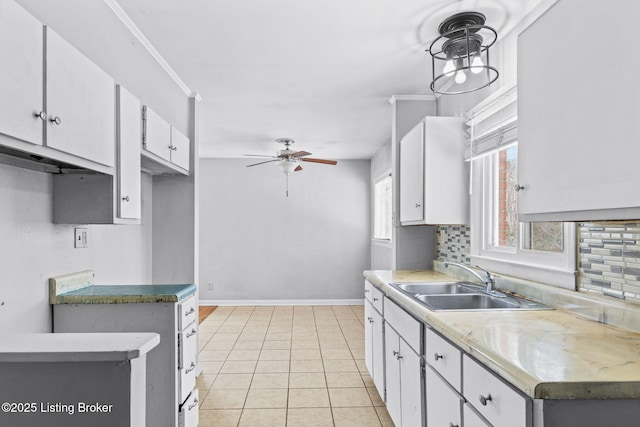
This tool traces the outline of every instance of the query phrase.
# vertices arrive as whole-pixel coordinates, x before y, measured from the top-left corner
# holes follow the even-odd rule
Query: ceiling
[[[240,157],[245,153],[273,155],[280,147],[274,139],[285,137],[296,140],[295,149],[310,151],[316,157],[343,159],[369,158],[391,139],[391,109],[389,100],[392,95],[430,95],[431,62],[425,51],[436,35],[438,24],[449,15],[466,10],[480,11],[487,16],[487,24],[501,31],[538,0],[328,0],[60,0],[44,2],[40,0],[18,0],[43,20],[84,31],[83,40],[96,31],[95,23],[100,21],[100,14],[113,14],[113,5],[119,6],[176,74],[183,84],[182,90],[200,93],[200,157]],[[104,34],[91,36],[105,38]]]

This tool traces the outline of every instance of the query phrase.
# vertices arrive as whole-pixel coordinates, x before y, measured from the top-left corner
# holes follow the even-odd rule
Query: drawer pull
[[[402,356],[401,356],[399,351],[397,351],[393,350],[393,354],[396,358],[397,360],[402,359]]]
[[[490,394],[486,397],[481,395],[479,398],[480,403],[484,406],[487,406],[487,402],[492,401],[492,397]]]
[[[186,335],[186,338],[188,338],[196,334],[196,331],[194,327],[189,334],[188,332]]]
[[[378,298],[374,297],[373,300],[375,302],[379,300]]]
[[[187,374],[194,370],[196,367],[195,363],[193,362],[191,362],[190,367],[185,370],[185,374]]]
[[[195,313],[195,309],[196,308],[192,307],[191,308],[187,313],[186,311],[184,315],[185,317],[190,315],[194,313]]]
[[[459,425],[457,424],[453,424],[451,421],[449,424],[449,427],[459,427]]]
[[[439,361],[437,360],[442,359],[444,358],[444,356],[437,353],[434,353],[434,357],[435,361]]]
[[[372,317],[367,317],[367,319],[369,323],[373,323],[374,321]]]
[[[198,403],[199,403],[198,399],[195,399],[193,403],[194,404],[189,405],[187,409],[189,410],[187,411],[191,411],[193,408],[197,407]]]

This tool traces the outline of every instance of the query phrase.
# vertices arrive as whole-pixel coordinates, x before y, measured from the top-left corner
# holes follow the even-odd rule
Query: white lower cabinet
[[[412,317],[390,300],[385,298],[384,302],[385,312],[385,365],[386,399],[387,409],[396,427],[423,426],[423,370],[421,354],[421,323]],[[413,339],[417,332],[418,342]]]
[[[170,427],[184,426],[195,427],[198,421],[197,414],[197,390],[195,385],[197,349],[197,330],[196,299],[193,295],[179,302],[91,304],[53,304],[53,316],[54,332],[157,332],[160,336],[160,344],[147,354],[146,409],[147,427],[165,426]]]
[[[369,300],[365,299],[364,305],[365,315],[365,363],[372,379],[383,401],[385,397],[384,392],[385,388],[384,381],[384,353],[383,330],[383,317],[373,306]]]
[[[427,402],[426,406],[427,426],[462,427],[462,407],[464,404],[464,398],[445,381],[441,378],[431,366],[426,368],[426,373],[425,377]],[[465,419],[465,426],[467,425]]]
[[[491,425],[482,418],[473,408],[469,403],[465,403],[463,409],[464,427],[491,427]]]

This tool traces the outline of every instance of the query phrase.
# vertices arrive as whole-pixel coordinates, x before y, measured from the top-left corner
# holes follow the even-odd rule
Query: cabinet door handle
[[[124,196],[126,197],[122,197],[122,200],[128,202],[130,201],[130,197],[128,196]]]
[[[187,313],[186,311],[184,315],[185,317],[190,315],[194,313],[195,313],[195,309],[193,306]]]
[[[168,148],[172,151],[176,151],[177,149],[178,148],[172,145],[169,145]]]
[[[401,356],[399,351],[393,350],[393,354],[396,358],[397,360],[402,359],[402,356]]]
[[[367,293],[369,293],[369,289],[365,289],[364,291],[365,295]]]
[[[367,317],[367,319],[369,323],[373,323],[374,321],[372,317]]]
[[[46,121],[47,117],[47,116],[46,112],[42,111],[38,112],[34,112],[33,114],[35,118],[39,118],[43,121]]]
[[[196,334],[196,330],[194,327],[189,334],[188,332],[186,335],[186,338],[188,338]]]
[[[449,424],[449,427],[459,427],[459,425],[457,424],[453,424],[451,421]]]
[[[193,403],[194,404],[189,405],[187,409],[189,411],[190,411],[194,408],[197,407],[198,403],[199,403],[198,399],[195,399]]]
[[[421,206],[421,204],[420,203],[416,203],[415,207],[418,208],[422,207]]]
[[[60,125],[61,123],[62,122],[60,117],[59,116],[55,116],[55,117],[49,119],[49,121],[57,125]]]
[[[479,399],[480,403],[484,406],[487,406],[487,402],[492,401],[492,397],[489,393],[486,397],[481,395],[480,395]]]
[[[434,353],[434,357],[435,361],[439,361],[437,360],[442,359],[444,358],[444,356],[437,353]]]
[[[375,302],[379,300],[379,298],[374,297],[373,300]]]
[[[185,370],[185,374],[187,374],[194,370],[196,367],[195,363],[193,362],[191,362],[190,367]]]
[[[514,189],[517,193],[518,192],[525,189],[525,187],[526,186],[517,184],[515,186],[514,184]]]

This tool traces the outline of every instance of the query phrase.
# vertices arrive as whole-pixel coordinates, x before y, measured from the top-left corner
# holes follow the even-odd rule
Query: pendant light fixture
[[[499,75],[497,69],[490,65],[489,49],[495,42],[497,38],[497,32],[491,27],[484,25],[486,18],[484,14],[477,12],[463,12],[451,16],[444,20],[438,27],[439,35],[431,45],[428,51],[432,59],[432,72],[433,78],[430,87],[433,92],[439,94],[458,94],[470,92],[489,86],[496,81]]]

